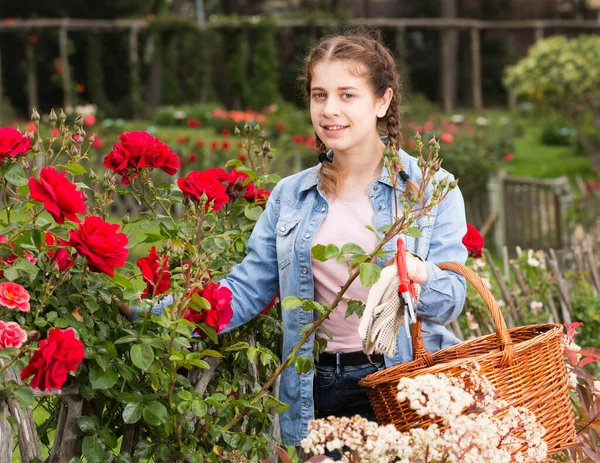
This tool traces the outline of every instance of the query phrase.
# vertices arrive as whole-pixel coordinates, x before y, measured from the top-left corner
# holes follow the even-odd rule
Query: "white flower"
[[[568,374],[568,382],[569,386],[575,389],[577,387],[578,383],[577,376],[573,371],[569,371]]]
[[[598,395],[600,395],[600,382],[599,380],[595,380],[597,381],[594,381],[593,386],[594,387],[593,394]]]
[[[533,250],[530,249],[528,252],[527,257],[527,264],[533,267],[539,267],[540,265],[540,261],[533,257]]]
[[[473,268],[478,269],[483,269],[486,265],[485,260],[482,258],[475,258],[473,261]]]
[[[530,308],[536,315],[543,306],[543,303],[539,301],[535,300],[534,300],[530,302]]]
[[[465,119],[464,115],[460,114],[455,114],[450,117],[450,121],[453,123],[458,124],[463,123]]]
[[[481,117],[477,117],[475,121],[476,125],[482,126],[486,126],[489,124],[489,120],[487,118],[480,116]]]
[[[185,111],[181,110],[175,110],[173,114],[174,119],[178,120],[182,120],[186,118],[187,117],[187,113]]]

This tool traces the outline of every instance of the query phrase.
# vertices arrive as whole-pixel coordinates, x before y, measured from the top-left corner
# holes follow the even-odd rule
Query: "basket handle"
[[[492,316],[496,329],[496,336],[499,347],[503,354],[499,364],[500,368],[508,365],[512,357],[513,351],[513,343],[506,324],[499,307],[491,292],[483,282],[480,277],[469,268],[457,262],[445,262],[438,264],[439,269],[452,271],[465,277],[470,284],[472,284],[484,301]],[[431,367],[434,363],[433,358],[424,345],[421,327],[421,319],[417,316],[417,322],[413,325],[412,334],[412,342],[413,354],[415,359],[423,359]]]

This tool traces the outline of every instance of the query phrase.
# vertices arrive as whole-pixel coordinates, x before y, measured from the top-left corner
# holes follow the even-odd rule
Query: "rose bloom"
[[[189,141],[188,137],[182,136],[178,136],[176,139],[178,143],[183,144],[187,143]]]
[[[513,157],[512,153],[506,153],[504,156],[504,160],[507,162],[512,162],[514,158]]]
[[[24,380],[33,375],[34,377],[30,385],[33,388],[38,388],[42,390],[60,389],[66,380],[69,372],[75,371],[85,356],[85,351],[83,343],[75,336],[75,330],[71,328],[64,330],[56,327],[49,330],[47,339],[41,341],[38,349],[33,355],[29,363],[21,372],[21,379]]]
[[[20,348],[27,339],[27,333],[20,327],[18,323],[14,322],[5,322],[0,319],[0,349],[9,348],[11,347],[16,348]]]
[[[26,153],[32,149],[32,140],[19,131],[12,127],[4,127],[0,129],[0,162],[9,157],[15,157]]]
[[[53,263],[57,265],[59,271],[61,272],[73,266],[75,262],[72,257],[70,250],[62,246],[68,246],[68,241],[62,239],[58,237],[55,238],[50,232],[45,232],[45,245],[52,247],[60,247],[55,250],[48,250],[47,253]]]
[[[454,138],[452,134],[447,132],[443,133],[442,133],[440,137],[440,141],[444,143],[448,143],[448,144],[452,143]]]
[[[193,162],[197,161],[198,157],[197,154],[192,152],[192,153],[189,154],[188,159],[189,162]]]
[[[221,145],[223,150],[228,150],[231,146],[230,142],[226,140],[224,140]]]
[[[192,118],[189,118],[187,122],[188,126],[194,128],[201,127],[202,124],[196,119]]]
[[[196,146],[200,148],[204,147],[205,145],[205,144],[204,140],[200,139],[199,138],[196,142]]]
[[[484,247],[484,240],[477,228],[470,224],[467,224],[467,232],[463,238],[462,241],[464,245],[467,249],[472,257],[478,258],[482,257],[482,250]]]
[[[210,149],[213,150],[217,149],[218,147],[218,142],[216,141],[212,141],[210,144]]]
[[[23,312],[29,312],[30,308],[30,296],[26,289],[22,285],[11,282],[2,282],[0,285],[0,305],[1,305],[10,309],[17,308]]]
[[[141,271],[143,279],[146,283],[146,287],[139,299],[143,299],[148,296],[153,297],[162,294],[170,288],[170,273],[169,269],[168,256],[159,256],[154,245],[150,251],[149,256],[138,259],[137,264]]]
[[[226,129],[224,129],[221,131],[221,135],[225,137],[230,136],[231,134],[230,130]]]
[[[407,149],[412,149],[416,147],[416,142],[413,140],[408,140],[406,144]]]
[[[209,169],[201,172],[197,171],[192,171],[187,177],[178,179],[177,183],[185,197],[196,201],[200,201],[203,194],[206,194],[208,200],[204,208],[216,211],[229,202],[229,197],[226,192],[225,188],[221,182],[213,175],[208,171],[219,170],[217,169]]]
[[[92,147],[96,149],[101,149],[104,145],[104,141],[98,137],[96,136],[93,143],[92,142]]]
[[[118,232],[119,225],[105,222],[102,218],[95,216],[86,216],[76,231],[69,231],[70,238],[69,245],[75,248],[79,254],[87,260],[89,268],[92,272],[103,272],[110,276],[114,276],[114,269],[125,265],[128,252],[126,248],[128,241],[127,234]]]
[[[302,135],[297,135],[293,137],[292,140],[295,144],[299,144],[303,142],[304,138]]]
[[[202,289],[195,289],[194,292],[207,300],[210,305],[210,309],[206,310],[196,311],[190,308],[187,309],[184,318],[189,321],[196,324],[205,323],[214,328],[219,334],[229,323],[233,315],[231,304],[232,292],[227,288],[211,282]],[[198,327],[195,332],[204,337],[204,332]]]
[[[83,121],[86,126],[92,126],[96,124],[96,118],[94,115],[90,114],[86,115],[85,114]]]
[[[59,173],[52,167],[43,167],[40,172],[40,179],[30,178],[28,183],[29,185],[31,198],[36,201],[42,202],[45,208],[53,217],[58,224],[63,224],[65,218],[78,224],[80,221],[76,214],[85,212],[87,208],[84,193],[77,190],[75,185],[68,180],[65,172]]]

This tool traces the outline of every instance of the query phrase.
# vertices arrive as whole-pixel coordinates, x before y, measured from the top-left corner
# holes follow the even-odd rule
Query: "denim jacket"
[[[279,290],[281,299],[291,295],[303,298],[314,298],[314,286],[311,263],[311,243],[328,211],[328,201],[319,188],[319,165],[286,178],[276,185],[249,239],[246,256],[242,263],[236,265],[221,283],[232,291],[233,318],[225,331],[236,328],[258,315]],[[417,314],[423,319],[422,328],[425,345],[430,352],[456,344],[458,340],[443,326],[456,318],[462,310],[466,293],[465,278],[455,273],[441,270],[434,264],[446,261],[466,262],[467,252],[461,241],[466,231],[464,203],[460,190],[456,188],[426,216],[422,217],[417,224],[423,237],[417,238],[403,235],[408,250],[420,256],[426,263],[428,281],[422,285]],[[313,371],[299,376],[291,366],[282,373],[280,387],[280,401],[291,405],[280,417],[281,437],[286,445],[298,445],[307,434],[308,421],[314,418],[313,385]],[[376,228],[392,223],[394,200],[392,186],[385,166],[379,178],[371,184],[368,192],[373,209]],[[283,312],[284,339],[282,357],[286,357],[300,338],[298,331],[313,320],[313,313],[298,308]],[[413,360],[412,347],[404,329],[399,329],[396,353],[392,359],[385,357],[386,367]],[[405,171],[414,182],[419,182],[421,173],[416,159],[401,151],[401,160]],[[301,348],[298,356],[313,356],[314,334]],[[453,176],[442,169],[436,175],[437,180]],[[385,246],[386,250],[394,251],[395,240],[390,240]],[[405,183],[401,182],[396,191],[399,198],[404,191]],[[378,264],[383,267],[386,259],[379,258]]]

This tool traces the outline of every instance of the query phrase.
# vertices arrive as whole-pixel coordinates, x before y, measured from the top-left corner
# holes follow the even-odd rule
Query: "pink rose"
[[[9,347],[20,348],[27,339],[27,333],[20,327],[18,323],[14,322],[5,322],[0,319],[0,349],[9,348]]]
[[[17,308],[23,312],[28,312],[30,309],[30,296],[26,289],[22,285],[11,282],[2,282],[0,285],[0,305],[10,308]]]

